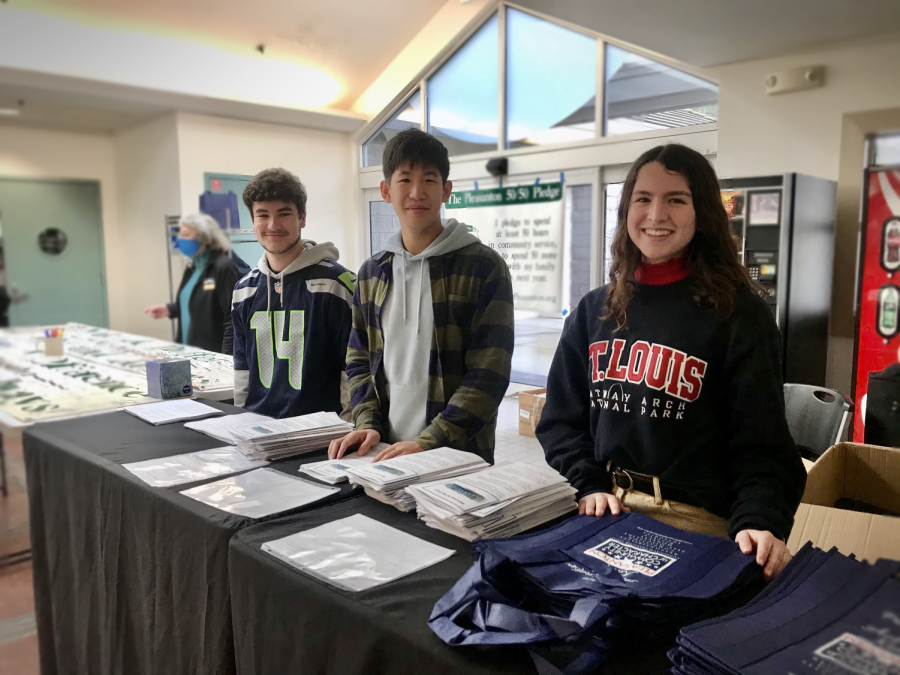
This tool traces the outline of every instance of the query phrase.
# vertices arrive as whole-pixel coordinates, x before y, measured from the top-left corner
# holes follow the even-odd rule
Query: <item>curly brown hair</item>
[[[298,216],[302,217],[306,211],[307,194],[305,188],[297,176],[284,168],[269,168],[257,173],[244,188],[242,199],[253,217],[253,202],[282,201],[294,203],[298,210]]]
[[[669,171],[682,175],[689,184],[695,213],[696,231],[686,250],[685,257],[687,267],[694,280],[694,301],[707,306],[719,318],[727,318],[733,311],[739,289],[744,288],[764,298],[767,291],[751,279],[747,270],[739,261],[738,244],[722,201],[719,183],[714,169],[705,157],[696,151],[680,144],[669,144],[655,147],[642,154],[633,164],[625,180],[618,209],[617,226],[611,247],[612,261],[606,298],[607,315],[603,319],[615,318],[619,329],[627,327],[626,310],[634,294],[635,272],[642,262],[642,254],[630,238],[627,228],[627,216],[637,176],[641,168],[650,162],[659,162]]]

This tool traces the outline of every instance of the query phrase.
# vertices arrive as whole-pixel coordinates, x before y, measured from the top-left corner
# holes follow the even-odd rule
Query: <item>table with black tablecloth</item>
[[[435,603],[458,580],[473,562],[471,543],[430,528],[416,518],[361,494],[342,501],[243,529],[234,536],[230,544],[229,567],[237,674],[242,675],[457,675],[523,675],[537,672],[523,647],[450,647],[437,638],[426,624]],[[456,551],[449,559],[403,578],[366,591],[348,592],[308,575],[261,550],[261,544],[355,514],[360,513],[419,538]],[[644,644],[619,654],[598,672],[621,675],[662,675],[669,667],[664,652],[675,644]]]
[[[221,441],[184,428],[182,422],[156,427],[122,411],[34,425],[24,433],[24,448],[30,505],[36,614],[42,674],[139,675],[227,675],[235,671],[228,568],[228,541],[241,529],[285,514],[258,520],[232,515],[178,494],[182,490],[212,480],[164,488],[150,487],[120,465],[223,446]],[[301,460],[296,458],[271,464],[273,468],[296,475]],[[337,493],[317,504],[333,503],[348,497],[354,491],[346,485]],[[208,403],[233,415],[243,410],[221,403]],[[303,462],[324,458],[324,451],[303,457]]]

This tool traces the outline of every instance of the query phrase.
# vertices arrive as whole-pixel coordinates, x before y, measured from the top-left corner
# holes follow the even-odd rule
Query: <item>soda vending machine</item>
[[[859,254],[859,271],[857,285],[857,315],[853,380],[854,388],[853,397],[862,413],[854,416],[853,442],[864,443],[866,409],[869,374],[881,370],[900,361],[900,324],[897,319],[900,305],[900,169],[876,167],[865,170],[863,212]]]

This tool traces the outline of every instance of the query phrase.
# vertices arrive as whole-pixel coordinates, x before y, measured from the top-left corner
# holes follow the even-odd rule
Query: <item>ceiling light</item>
[[[24,106],[24,100],[17,100],[17,107],[0,107],[0,116],[18,116]]]

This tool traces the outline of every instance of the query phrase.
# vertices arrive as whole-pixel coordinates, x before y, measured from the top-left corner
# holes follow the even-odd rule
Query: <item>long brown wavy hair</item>
[[[615,318],[619,329],[627,327],[626,310],[634,294],[635,272],[642,262],[642,253],[632,241],[627,230],[627,216],[637,176],[641,168],[651,162],[660,162],[668,171],[676,172],[686,178],[690,187],[696,220],[696,231],[685,252],[686,264],[694,280],[694,300],[708,307],[718,317],[727,318],[734,309],[738,290],[743,287],[764,298],[766,290],[752,281],[746,269],[739,261],[738,244],[722,201],[719,183],[714,170],[706,158],[694,150],[679,144],[669,144],[655,147],[642,154],[632,166],[625,180],[618,209],[617,226],[611,247],[612,259],[606,300],[607,314],[603,319]]]

